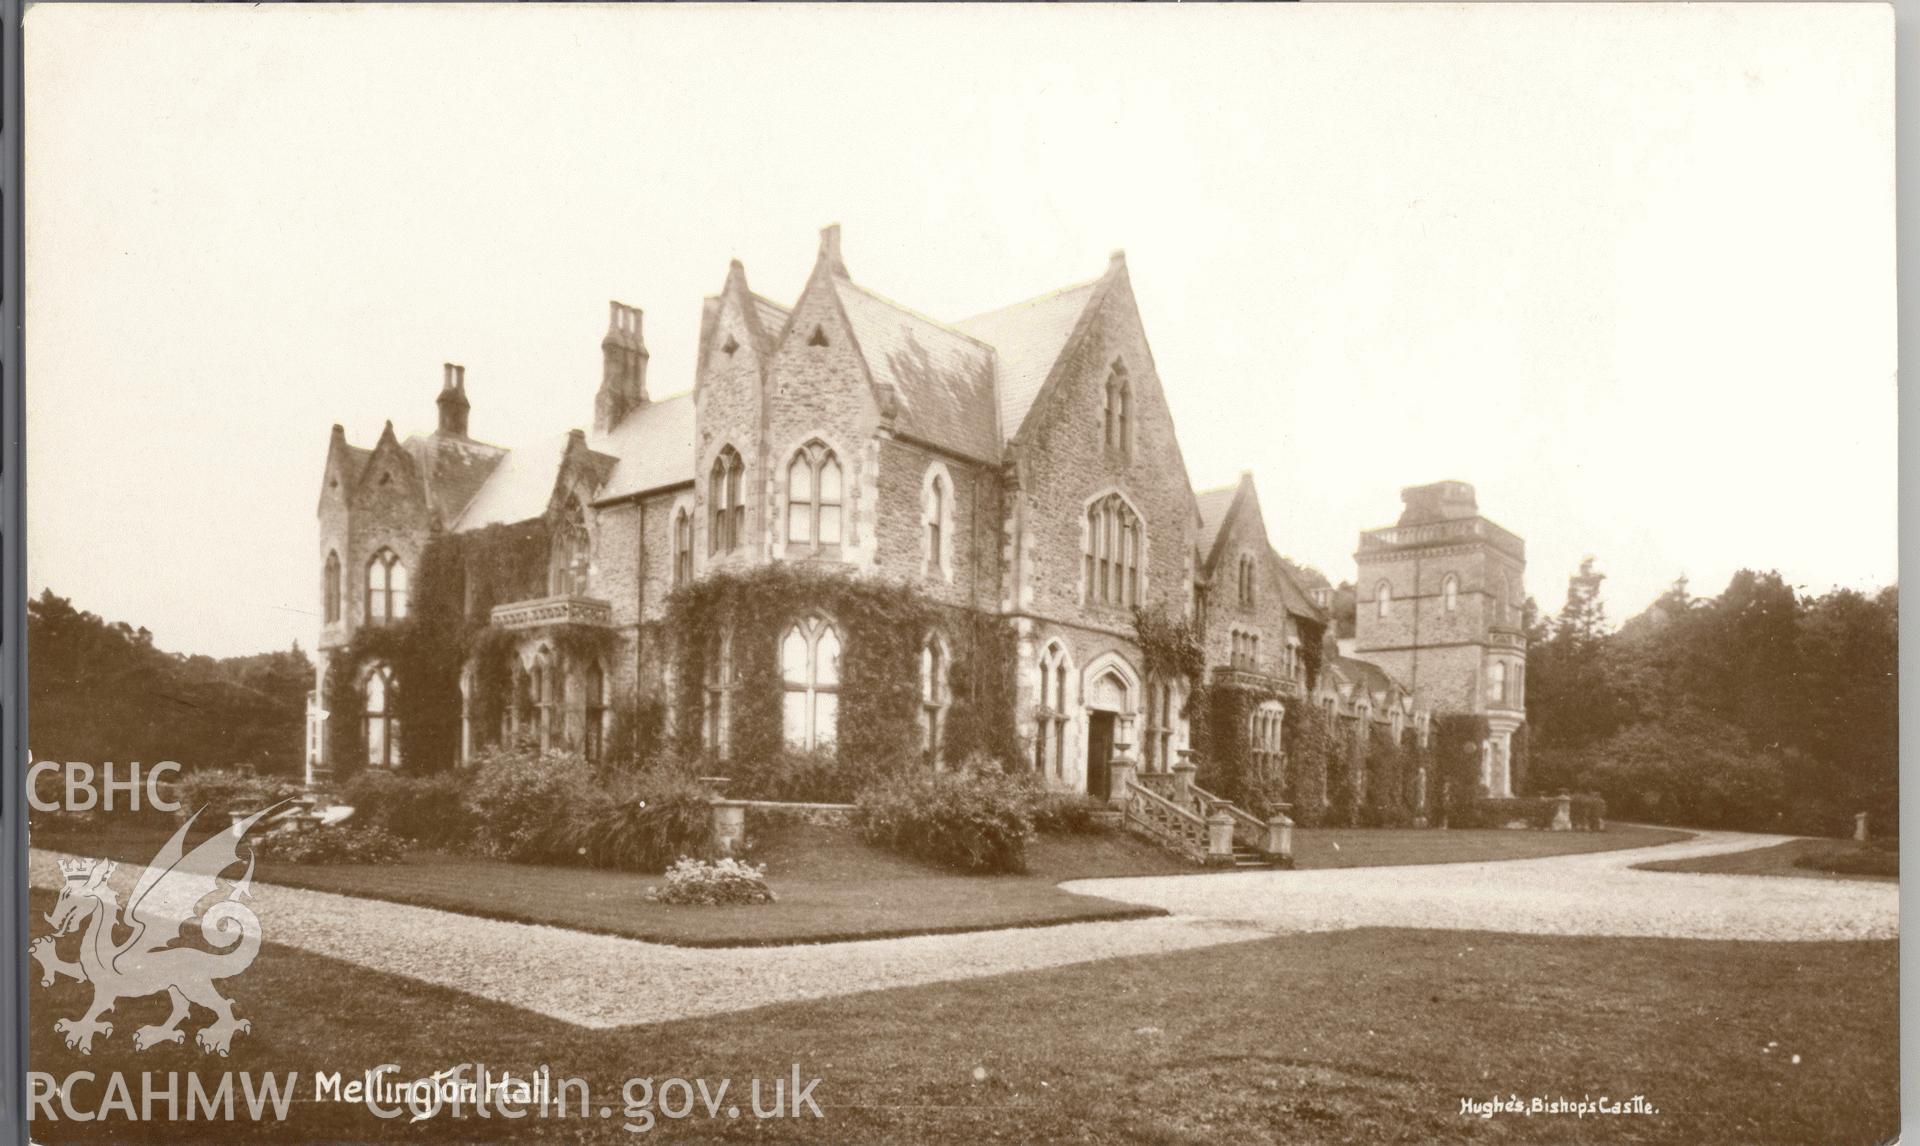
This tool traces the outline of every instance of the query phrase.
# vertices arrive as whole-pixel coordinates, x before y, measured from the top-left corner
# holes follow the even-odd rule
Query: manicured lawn
[[[1294,836],[1295,865],[1300,869],[1388,866],[1526,859],[1652,846],[1685,840],[1693,834],[1682,830],[1615,824],[1603,832],[1511,830],[1296,829]]]
[[[1898,853],[1847,841],[1822,839],[1800,839],[1766,848],[1691,859],[1637,865],[1641,870],[1835,879],[1846,879],[1897,882]]]
[[[688,946],[787,944],[1156,916],[1162,910],[1061,891],[1055,884],[1066,880],[1111,875],[1166,874],[1194,870],[1163,850],[1124,834],[1042,837],[1029,847],[1030,871],[1020,875],[966,876],[946,872],[862,843],[852,831],[792,826],[759,842],[749,858],[765,864],[778,901],[769,905],[706,907],[660,905],[647,899],[646,889],[663,881],[656,875],[524,864],[419,850],[398,865],[298,865],[262,860],[255,875],[262,882],[400,902],[492,918],[553,925]],[[35,838],[35,844],[145,864],[166,837],[149,833],[128,833],[112,838]]]
[[[779,901],[770,905],[711,907],[666,906],[648,900],[646,889],[662,881],[653,875],[522,864],[420,850],[398,865],[298,865],[263,860],[255,875],[262,882],[389,900],[492,918],[553,925],[687,946],[774,945],[1146,917],[1163,911],[1060,890],[1060,881],[1109,876],[1203,873],[1138,837],[1120,833],[1037,837],[1029,846],[1029,871],[1018,875],[972,876],[943,871],[864,844],[851,831],[795,826],[758,837],[750,859],[765,863]],[[1618,826],[1605,832],[1302,830],[1294,837],[1298,867],[1320,868],[1514,859],[1665,843],[1687,833]],[[150,830],[34,839],[40,845],[145,864],[167,836]]]
[[[598,1032],[271,944],[245,974],[224,985],[253,1026],[224,1061],[167,1044],[135,1056],[129,1032],[164,1015],[164,999],[127,1000],[112,1015],[116,1032],[85,1059],[67,1050],[50,1025],[84,1006],[86,988],[69,982],[32,994],[30,1068],[62,1078],[75,1071],[196,1071],[300,1072],[297,1102],[284,1125],[35,1122],[40,1143],[383,1142],[388,1141],[626,1143],[621,1086],[630,1077],[731,1080],[736,1101],[753,1078],[820,1078],[814,1094],[826,1117],[756,1122],[748,1111],[660,1124],[650,1136],[672,1141],[973,1144],[982,1142],[1199,1143],[1870,1143],[1897,1131],[1897,943],[1742,943],[1503,936],[1485,933],[1371,930],[1293,936],[1197,951],[778,1006],[717,1018]],[[314,1071],[357,1073],[390,1061],[410,1080],[470,1060],[523,1074],[540,1064],[589,1082],[590,1118],[379,1120],[358,1104],[312,1101]],[[1461,1099],[1493,1096],[1645,1098],[1659,1113],[1608,1117],[1462,1115]],[[76,1102],[99,1104],[99,1082],[75,1084]],[[671,982],[634,984],[636,990],[674,990]],[[36,918],[52,897],[34,893]]]

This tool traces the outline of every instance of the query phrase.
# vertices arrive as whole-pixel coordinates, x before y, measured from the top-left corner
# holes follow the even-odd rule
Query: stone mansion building
[[[809,280],[789,306],[755,294],[738,260],[704,305],[691,390],[658,398],[650,390],[641,311],[613,302],[589,427],[510,449],[471,437],[465,369],[445,366],[434,432],[400,439],[390,422],[371,448],[355,446],[334,426],[320,487],[316,554],[323,620],[308,732],[309,781],[329,772],[343,739],[324,733],[330,673],[347,672],[363,703],[355,751],[368,766],[404,769],[408,760],[388,666],[339,658],[358,632],[407,617],[429,538],[544,520],[552,549],[543,593],[492,604],[487,620],[511,642],[516,702],[482,729],[464,676],[460,759],[506,730],[595,756],[607,750],[616,712],[673,685],[640,636],[679,584],[772,562],[814,562],[917,587],[941,605],[1003,617],[1016,633],[1020,762],[1060,788],[1107,796],[1117,750],[1148,772],[1166,772],[1192,743],[1183,681],[1147,676],[1132,617],[1137,605],[1192,622],[1213,679],[1257,682],[1274,696],[1249,717],[1254,747],[1277,758],[1287,705],[1312,703],[1399,735],[1422,735],[1433,707],[1486,711],[1495,729],[1486,778],[1501,792],[1505,739],[1520,722],[1525,649],[1518,622],[1521,541],[1476,514],[1471,487],[1456,482],[1408,490],[1400,524],[1363,533],[1358,557],[1365,601],[1352,657],[1331,655],[1324,579],[1281,558],[1268,537],[1251,477],[1220,490],[1194,491],[1120,252],[1095,279],[955,323],[934,321],[856,284],[842,259],[838,227],[824,229]],[[795,623],[779,641],[786,742],[802,749],[832,744],[837,729],[841,626],[825,611]],[[919,680],[931,753],[937,763],[947,655],[929,637]],[[701,729],[707,749],[727,757],[729,675],[722,655]],[[559,627],[605,630],[606,639],[588,650],[552,639]]]

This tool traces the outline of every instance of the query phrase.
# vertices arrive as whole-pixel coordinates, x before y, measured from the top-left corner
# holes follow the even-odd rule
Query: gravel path
[[[1771,846],[1793,837],[1705,831],[1692,840],[1663,846],[1528,860],[1419,866],[1222,874],[1204,879],[1156,877],[1069,882],[1063,888],[1137,904],[1163,906],[1193,916],[1230,920],[1278,932],[1319,931],[1375,926],[1497,931],[1510,933],[1760,940],[1843,940],[1889,938],[1898,936],[1898,885],[1880,882],[1638,871],[1633,865]]]
[[[610,1028],[728,1012],[777,1003],[1038,969],[1123,956],[1146,955],[1269,937],[1267,932],[1214,919],[1162,918],[804,946],[719,949],[685,948],[258,883],[251,901],[267,940],[460,991],[590,1028]],[[58,859],[71,857],[35,849],[29,877],[36,887],[59,888]],[[130,886],[139,871],[130,864],[113,878]]]
[[[1632,864],[1768,846],[1784,838],[1712,833],[1685,843],[1617,852],[1494,863],[1076,881],[1067,888],[1180,913],[1166,918],[778,948],[689,949],[272,885],[257,885],[253,902],[268,940],[449,988],[591,1028],[610,1028],[740,1010],[764,1005],[1254,940],[1278,933],[1378,925],[1534,933],[1762,939],[1854,939],[1897,935],[1896,884],[1632,871]],[[34,886],[57,889],[59,853],[34,850],[29,869]]]

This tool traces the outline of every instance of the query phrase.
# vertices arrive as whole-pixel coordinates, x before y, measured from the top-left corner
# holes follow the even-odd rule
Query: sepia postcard
[[[737,5],[55,4],[24,15],[24,146],[27,816],[22,1107],[35,1143],[1477,1143],[1881,1144],[1899,1136],[1898,466],[1893,9],[1879,4]]]

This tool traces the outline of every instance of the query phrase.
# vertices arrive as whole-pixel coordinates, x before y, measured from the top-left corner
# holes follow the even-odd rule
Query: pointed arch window
[[[1243,553],[1238,559],[1238,589],[1239,603],[1245,607],[1253,607],[1256,603],[1255,574],[1256,566],[1253,556]]]
[[[408,608],[408,573],[397,554],[387,548],[382,548],[370,559],[367,568],[366,620],[368,624],[385,624],[404,619]]]
[[[1062,777],[1064,768],[1068,673],[1065,650],[1056,642],[1048,645],[1038,664],[1038,705],[1034,743],[1035,749],[1035,770],[1042,776]]]
[[[341,617],[341,565],[337,552],[329,551],[325,560],[323,571],[323,612],[325,624],[337,623]]]
[[[1149,681],[1147,689],[1147,721],[1145,745],[1145,764],[1149,771],[1168,772],[1173,765],[1172,747],[1176,718],[1176,691],[1172,680],[1161,677]]]
[[[1282,762],[1282,733],[1284,717],[1284,708],[1279,701],[1267,700],[1249,713],[1249,749],[1256,768],[1256,775],[1270,778],[1278,776]]]
[[[1383,580],[1376,586],[1375,600],[1377,618],[1387,618],[1391,615],[1392,607],[1392,593],[1389,583]]]
[[[1446,613],[1452,613],[1456,611],[1458,606],[1458,576],[1449,573],[1444,579],[1442,588],[1443,608]]]
[[[722,632],[712,637],[706,651],[705,663],[703,739],[706,748],[718,759],[727,759],[730,727],[731,694],[736,681],[732,653],[731,632]]]
[[[605,673],[596,660],[587,664],[582,674],[584,702],[583,750],[587,761],[598,763],[602,760],[606,740],[607,704]]]
[[[722,449],[712,465],[709,477],[708,497],[710,514],[709,529],[709,554],[731,553],[740,545],[744,534],[744,506],[743,491],[744,465],[737,451],[729,446]]]
[[[673,530],[673,583],[675,587],[689,583],[692,578],[693,547],[692,542],[692,524],[691,515],[686,508],[680,508],[675,515]]]
[[[937,633],[929,633],[923,644],[921,655],[921,693],[923,753],[928,762],[938,767],[942,760],[946,713],[950,697],[949,686],[950,659],[945,645]]]
[[[1107,449],[1118,453],[1124,457],[1130,453],[1130,439],[1131,393],[1130,382],[1124,366],[1116,362],[1111,369],[1106,385],[1104,412],[1104,443]]]
[[[1140,603],[1140,575],[1144,545],[1144,537],[1139,517],[1119,494],[1115,493],[1098,500],[1088,509],[1087,520],[1085,569],[1086,599],[1090,604],[1130,606]]]
[[[400,765],[399,722],[393,714],[393,678],[390,666],[377,662],[368,674],[364,688],[364,721],[368,764],[373,767],[396,768]]]
[[[947,507],[947,492],[945,476],[936,473],[930,479],[923,509],[923,522],[926,535],[926,552],[925,573],[930,576],[940,575],[946,567],[943,526]]]
[[[842,544],[843,475],[840,463],[831,448],[816,440],[807,444],[795,453],[788,465],[788,504],[787,541],[790,548],[798,546],[816,551]]]
[[[832,746],[837,738],[837,717],[841,646],[837,630],[829,623],[816,615],[791,626],[781,643],[781,668],[784,691],[783,729],[788,745],[805,750]]]
[[[555,596],[585,596],[588,591],[591,550],[590,538],[585,522],[584,510],[576,496],[569,495],[554,530],[550,555],[550,593]]]
[[[536,653],[531,673],[531,698],[535,708],[535,718],[539,747],[544,752],[553,747],[553,716],[555,708],[555,683],[551,654],[543,647]]]

